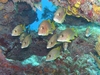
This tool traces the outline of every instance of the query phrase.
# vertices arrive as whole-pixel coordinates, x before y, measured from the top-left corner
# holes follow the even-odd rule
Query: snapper
[[[15,36],[19,36],[24,32],[26,28],[25,29],[25,25],[21,24],[19,25],[18,25],[12,30],[12,34],[10,35]]]
[[[66,13],[65,9],[61,7],[60,6],[56,12],[55,12],[53,20],[58,23],[63,23],[65,19]]]
[[[50,39],[48,42],[47,47],[47,49],[54,47],[57,43],[58,34],[54,34]]]
[[[54,23],[51,23],[50,20],[44,20],[40,25],[38,31],[38,35],[42,36],[46,36],[50,34],[53,34],[54,29],[55,31],[55,27]]]
[[[60,57],[60,54],[61,46],[57,46],[59,47],[54,48],[48,53],[46,57],[46,61],[50,61],[54,60],[59,57]]]
[[[75,37],[76,35],[77,37],[77,34],[74,28],[67,28],[67,29],[61,32],[58,37],[57,41],[60,42],[71,42],[71,39],[72,41]]]
[[[25,32],[23,32],[20,36],[19,38],[20,42],[21,43],[22,43],[24,39],[28,34]]]
[[[22,44],[21,48],[25,48],[28,47],[31,43],[32,41],[32,37],[29,33],[24,39],[22,42]]]

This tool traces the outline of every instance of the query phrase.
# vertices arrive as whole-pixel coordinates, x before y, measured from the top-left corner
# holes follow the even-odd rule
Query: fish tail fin
[[[72,15],[72,12],[68,10],[66,10],[66,14],[68,15]]]
[[[52,27],[52,30],[55,30],[56,28],[54,22],[51,23]]]
[[[70,28],[74,31],[76,38],[78,35],[77,36],[78,32],[76,28]]]
[[[53,34],[53,32],[56,28],[54,22],[55,21],[51,22],[51,20],[46,20],[51,24],[51,28],[50,33]]]
[[[58,46],[56,49],[60,51],[61,50],[61,46]]]

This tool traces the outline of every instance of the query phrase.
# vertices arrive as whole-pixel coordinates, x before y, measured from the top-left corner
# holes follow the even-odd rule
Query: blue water
[[[51,4],[53,3],[47,0],[41,0],[42,6],[42,10],[36,9],[36,12],[38,16],[36,17],[38,17],[38,21],[36,21],[31,24],[30,25],[30,30],[34,30],[37,31],[40,24],[44,19],[45,18],[41,19],[42,17],[43,12],[44,14],[44,8],[46,7],[51,11],[55,11],[56,7],[54,4]]]

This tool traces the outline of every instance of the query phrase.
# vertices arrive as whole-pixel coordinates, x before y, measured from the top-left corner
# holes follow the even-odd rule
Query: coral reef
[[[32,8],[35,12],[36,10],[35,2],[37,4],[41,2],[41,0],[14,0],[12,1],[16,4],[18,2],[25,2],[29,4]]]
[[[13,37],[11,36],[11,32],[15,26],[19,25],[20,24],[25,24],[25,26],[28,30],[29,24],[30,24],[37,20],[36,5],[35,7],[34,3],[36,4],[41,3],[41,0],[1,0],[0,5],[0,52],[0,75],[47,75],[98,75],[100,74],[99,70],[100,67],[99,62],[100,64],[99,41],[99,36],[98,38],[99,32],[100,34],[99,27],[94,23],[90,23],[90,21],[93,22],[100,22],[100,12],[99,14],[100,8],[100,4],[99,0],[94,0],[96,1],[90,0],[50,0],[48,1],[52,1],[55,5],[63,7],[65,9],[66,9],[67,16],[65,17],[65,21],[62,23],[61,24],[53,22],[54,25],[55,23],[56,30],[54,31],[54,35],[56,32],[59,36],[59,33],[63,31],[67,28],[75,28],[78,35],[77,37],[71,39],[71,42],[67,42],[67,48],[64,49],[63,47],[63,43],[61,43],[61,42],[53,47],[53,48],[49,49],[46,48],[48,40],[51,38],[52,34],[49,35],[44,37],[42,36],[38,36],[38,32],[32,31],[29,30],[29,34],[33,35],[32,36],[32,42],[27,48],[21,49],[21,46],[20,41],[18,35],[17,37]],[[62,47],[61,48],[60,54],[61,56],[52,61],[44,61],[46,60],[46,56],[49,52],[49,51],[58,46]],[[54,12],[50,11],[47,7],[43,10],[45,11],[42,15],[42,19],[48,19],[52,20],[55,10]],[[89,32],[92,34],[88,37],[86,37],[85,34],[86,30],[89,26]],[[96,42],[96,46],[95,44]],[[96,60],[96,64],[95,62]]]
[[[18,3],[16,7],[16,10],[12,1],[8,1],[6,4],[2,4],[5,6],[2,8],[2,11],[0,11],[0,16],[1,14],[0,21],[1,19],[0,24],[0,33],[1,31],[0,36],[1,34],[0,38],[0,42],[1,40],[0,45],[0,49],[2,49],[4,54],[9,58],[14,57],[13,58],[15,57],[11,56],[12,55],[8,53],[11,51],[12,54],[12,50],[14,52],[13,50],[18,51],[16,49],[17,45],[19,46],[20,44],[19,45],[17,41],[20,39],[15,40],[17,39],[14,39],[17,37],[12,37],[11,34],[12,29],[17,25],[22,23],[23,24],[27,25],[26,26],[30,24],[36,20],[37,18],[37,14],[33,11],[32,10],[30,6],[26,3]],[[14,60],[17,60],[19,58],[21,57],[19,57]],[[21,60],[25,59],[23,58],[19,59]],[[20,49],[21,48],[17,48],[19,51]],[[7,56],[9,55],[9,57]],[[23,6],[25,7],[22,7]],[[14,42],[11,42],[12,41]]]
[[[100,22],[100,16],[99,18],[100,14],[99,15],[100,8],[99,10],[100,6],[99,7],[100,3],[98,0],[92,1],[94,0],[49,0],[52,1],[56,6],[60,6],[66,8],[66,11],[67,15],[73,15],[77,17],[83,17],[84,18],[88,21],[94,22],[97,21],[95,22]]]

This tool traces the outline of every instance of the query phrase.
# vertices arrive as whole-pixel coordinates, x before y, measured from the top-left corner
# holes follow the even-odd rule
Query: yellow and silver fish
[[[24,39],[22,42],[21,48],[25,48],[29,46],[31,43],[32,41],[32,37],[29,33]]]
[[[37,3],[33,3],[36,8],[40,10],[42,10],[42,6],[41,2]]]
[[[65,9],[61,7],[60,6],[56,12],[55,12],[53,20],[58,23],[63,23],[65,19],[66,13]]]
[[[88,37],[91,35],[90,28],[91,27],[87,27],[85,32],[85,36]]]
[[[76,35],[77,37],[77,34],[74,28],[67,28],[66,30],[62,31],[58,37],[57,41],[62,42],[71,42],[71,39],[72,41],[75,37]]]
[[[100,42],[100,33],[97,38],[97,41]]]
[[[20,36],[21,34],[25,29],[25,25],[19,24],[21,25],[17,25],[12,31],[12,34],[10,35],[15,36]]]
[[[50,39],[48,42],[47,47],[47,49],[54,47],[57,43],[58,34],[54,34]]]
[[[54,60],[59,57],[60,57],[60,54],[61,46],[57,46],[59,47],[54,48],[47,54],[46,61],[50,61]]]
[[[95,46],[95,49],[99,56],[100,56],[100,42],[97,42]]]
[[[38,35],[42,36],[46,36],[50,34],[53,34],[54,29],[55,31],[55,27],[54,23],[51,23],[50,20],[44,20],[40,25],[38,31]]]
[[[25,33],[24,31],[20,36],[19,38],[20,42],[21,44],[22,42],[27,35],[26,31]]]

